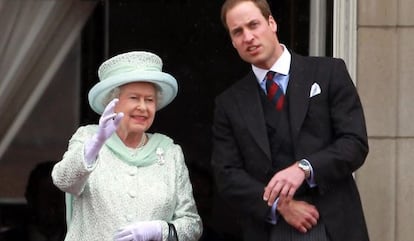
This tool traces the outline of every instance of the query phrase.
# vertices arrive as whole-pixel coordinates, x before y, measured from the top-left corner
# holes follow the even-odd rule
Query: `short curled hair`
[[[119,98],[122,86],[118,86],[111,90],[102,100],[102,102],[103,106],[107,106],[114,98]],[[158,104],[162,97],[162,94],[158,85],[154,84],[150,82],[146,82],[144,83],[149,83],[153,85],[155,89],[156,93],[157,103]]]
[[[115,88],[110,91],[102,100],[102,102],[103,106],[107,106],[114,98],[119,98],[120,92],[120,88],[119,86]]]

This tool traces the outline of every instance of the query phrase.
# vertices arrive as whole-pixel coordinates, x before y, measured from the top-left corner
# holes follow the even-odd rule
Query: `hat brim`
[[[177,82],[175,78],[169,74],[164,72],[146,71],[133,71],[127,73],[116,75],[99,82],[89,91],[88,98],[89,103],[92,110],[99,114],[102,114],[105,108],[103,101],[106,97],[110,91],[117,87],[130,83],[137,82],[149,82],[155,84],[160,92],[161,96],[157,101],[157,111],[163,108],[170,103],[176,97],[178,90]]]

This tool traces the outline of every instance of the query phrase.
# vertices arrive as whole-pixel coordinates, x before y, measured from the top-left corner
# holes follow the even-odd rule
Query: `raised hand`
[[[98,131],[96,135],[98,140],[104,142],[115,132],[121,121],[124,115],[122,112],[118,113],[115,113],[114,110],[116,105],[119,100],[115,98],[107,105],[103,113],[100,118]]]
[[[92,164],[96,159],[99,152],[101,148],[105,142],[117,129],[124,115],[122,112],[116,114],[114,111],[116,105],[119,100],[115,98],[107,105],[103,113],[100,118],[99,123],[98,131],[90,140],[86,141],[84,150],[85,160],[88,165]]]

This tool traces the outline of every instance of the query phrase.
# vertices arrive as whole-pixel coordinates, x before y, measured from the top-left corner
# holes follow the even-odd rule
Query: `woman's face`
[[[154,120],[156,110],[157,102],[157,92],[155,87],[152,83],[146,82],[136,82],[132,83],[126,84],[120,87],[119,101],[116,106],[115,109],[116,112],[123,112],[124,116],[121,122],[120,126],[118,130],[127,134],[141,134],[150,128]]]

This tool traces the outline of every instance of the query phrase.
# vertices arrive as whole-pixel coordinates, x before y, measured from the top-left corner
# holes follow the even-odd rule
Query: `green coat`
[[[55,165],[52,174],[54,184],[69,195],[71,203],[67,203],[69,219],[68,232],[65,241],[77,240],[113,240],[113,236],[118,229],[134,222],[143,221],[158,220],[161,224],[163,232],[163,240],[167,240],[168,228],[167,222],[174,223],[180,241],[198,240],[202,231],[202,223],[197,211],[192,192],[192,188],[181,148],[168,137],[159,133],[149,134],[149,142],[144,146],[135,150],[121,145],[115,134],[102,148],[93,166],[87,167],[84,160],[84,143],[96,133],[97,125],[89,125],[78,129],[69,142],[69,147],[62,160]]]

